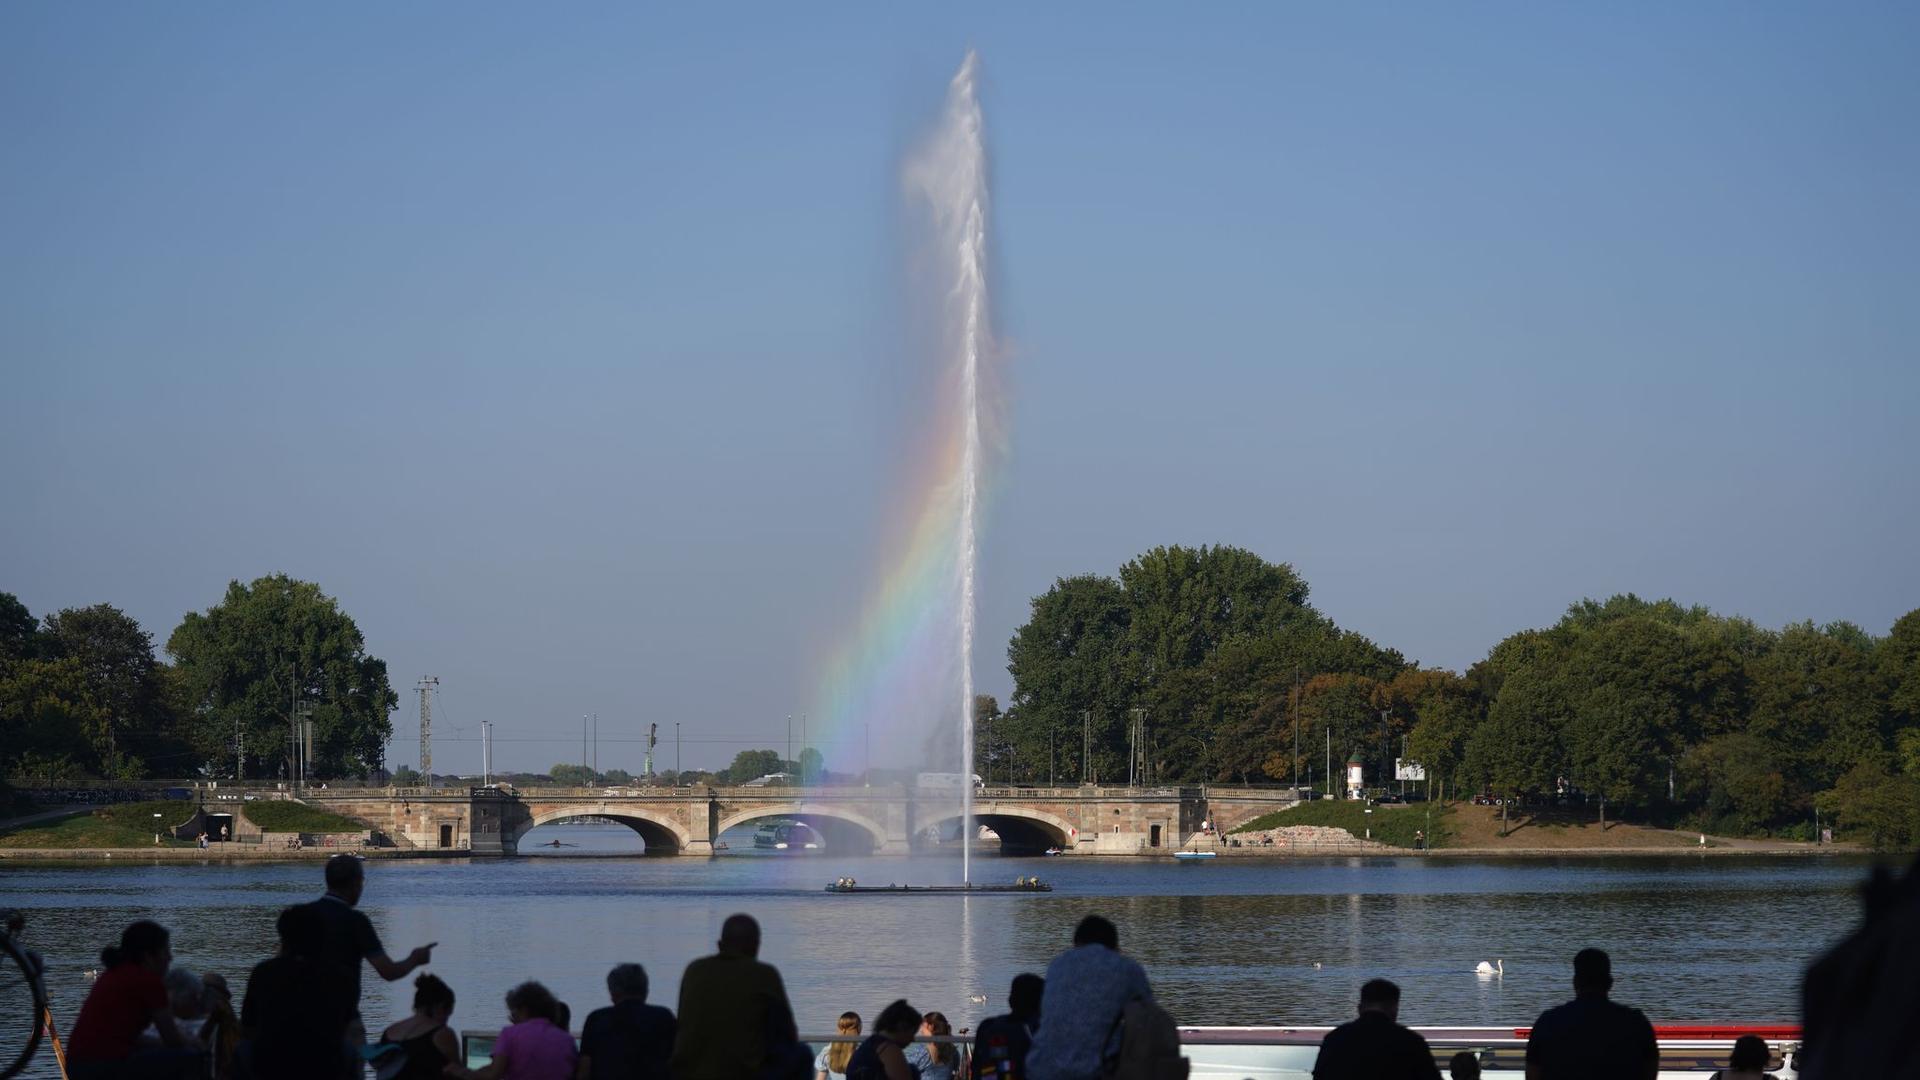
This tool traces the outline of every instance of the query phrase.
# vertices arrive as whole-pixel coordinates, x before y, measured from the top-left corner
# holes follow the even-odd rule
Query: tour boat
[[[783,819],[767,823],[756,831],[754,842],[756,848],[766,850],[817,850],[819,846],[819,834],[810,826],[802,822]]]

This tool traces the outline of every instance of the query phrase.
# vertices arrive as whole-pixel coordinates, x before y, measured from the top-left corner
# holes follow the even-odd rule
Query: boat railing
[[[1321,1040],[1332,1027],[1194,1027],[1180,1027],[1181,1044],[1195,1080],[1310,1080]],[[1768,1041],[1770,1060],[1766,1071],[1783,1080],[1795,1080],[1801,1029],[1793,1025],[1728,1023],[1692,1025],[1658,1025],[1661,1080],[1706,1077],[1725,1067],[1734,1039],[1752,1033]],[[1449,1058],[1463,1050],[1474,1054],[1487,1077],[1523,1077],[1527,1027],[1416,1027],[1431,1047],[1444,1075]],[[462,1048],[469,1068],[479,1068],[489,1063],[496,1031],[462,1031]],[[866,1036],[811,1032],[800,1037],[817,1050],[834,1043],[857,1043]],[[917,1036],[915,1042],[951,1044],[970,1052],[974,1038],[969,1033],[947,1036]]]

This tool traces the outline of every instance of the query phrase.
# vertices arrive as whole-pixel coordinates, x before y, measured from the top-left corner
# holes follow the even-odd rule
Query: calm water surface
[[[1103,859],[980,859],[976,881],[1039,874],[1057,888],[1052,894],[906,897],[825,895],[823,885],[844,874],[868,883],[957,881],[958,860],[853,859],[829,855],[736,854],[710,859],[569,857],[631,845],[624,827],[578,826],[541,829],[527,838],[576,844],[548,855],[505,860],[372,862],[363,905],[393,957],[437,940],[433,969],[460,994],[455,1026],[492,1029],[504,1021],[503,991],[522,979],[540,978],[580,1015],[604,1002],[604,972],[618,960],[645,964],[657,1002],[673,1005],[682,968],[711,949],[721,920],[739,910],[756,915],[767,933],[762,956],[781,968],[804,1030],[829,1031],[842,1009],[872,1015],[896,996],[948,1014],[958,1028],[997,1011],[1013,974],[1044,969],[1084,913],[1103,912],[1119,924],[1124,949],[1145,964],[1160,999],[1183,1024],[1330,1023],[1348,1019],[1359,982],[1384,975],[1403,986],[1402,1019],[1421,1024],[1521,1024],[1566,996],[1571,953],[1590,944],[1613,952],[1620,997],[1659,1020],[1793,1020],[1801,969],[1856,921],[1854,892],[1869,864],[1846,858],[1648,858],[1220,860],[1194,865]],[[242,982],[250,966],[271,953],[278,909],[319,894],[319,864],[0,866],[0,904],[28,910],[31,944],[44,953],[61,1030],[71,1026],[101,948],[134,918],[154,918],[173,928],[177,962]],[[363,1008],[370,1025],[406,1014],[411,985],[383,983],[368,970]],[[1504,958],[1504,979],[1476,978],[1475,963]],[[750,832],[728,837],[735,850],[752,847]]]

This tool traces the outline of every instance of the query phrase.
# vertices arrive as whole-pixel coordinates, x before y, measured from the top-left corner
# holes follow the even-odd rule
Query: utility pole
[[[801,727],[800,752],[804,754],[808,748],[807,729],[807,714],[803,712],[801,719]],[[801,783],[804,787],[809,781],[809,770],[807,764],[802,760],[801,765]]]
[[[1300,770],[1299,729],[1299,704],[1300,686],[1297,678],[1290,690],[1290,701],[1293,724],[1293,786],[1295,790],[1294,798],[1298,798]]]
[[[676,787],[681,784],[682,765],[681,752],[681,722],[675,722],[676,780]]]
[[[592,764],[592,770],[595,785],[599,783],[599,773],[597,761],[597,711],[592,716],[593,745]]]
[[[582,732],[582,757],[581,766],[583,770],[587,772],[589,759],[588,740],[589,718],[588,714],[583,714],[582,719],[583,723]]]
[[[420,738],[420,764],[426,787],[431,790],[434,786],[431,752],[431,696],[440,681],[435,676],[423,676],[417,685],[419,698]]]
[[[790,762],[794,760],[793,755],[793,719],[790,713],[787,716],[787,750],[786,761]],[[785,771],[784,766],[781,771]]]
[[[487,720],[480,720],[483,758],[483,786],[491,784],[491,722]]]
[[[1083,751],[1081,784],[1091,784],[1094,780],[1091,753],[1092,746],[1091,725],[1091,709],[1083,709]]]
[[[654,776],[653,757],[653,752],[657,742],[658,723],[651,723],[649,732],[645,764],[645,774],[650,785]]]
[[[1331,764],[1331,725],[1330,721],[1327,730],[1326,762],[1327,764],[1327,775],[1329,786],[1329,798],[1335,797],[1334,786],[1332,781]]]

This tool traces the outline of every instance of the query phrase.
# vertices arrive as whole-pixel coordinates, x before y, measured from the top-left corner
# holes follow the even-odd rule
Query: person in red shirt
[[[169,931],[156,923],[144,920],[131,923],[123,932],[119,946],[102,950],[102,973],[93,984],[68,1039],[67,1055],[73,1080],[159,1080],[194,1075],[198,1055],[187,1049],[172,1016],[163,979],[172,959]],[[158,1050],[135,1055],[135,1040],[151,1023],[156,1029],[164,1046]]]

